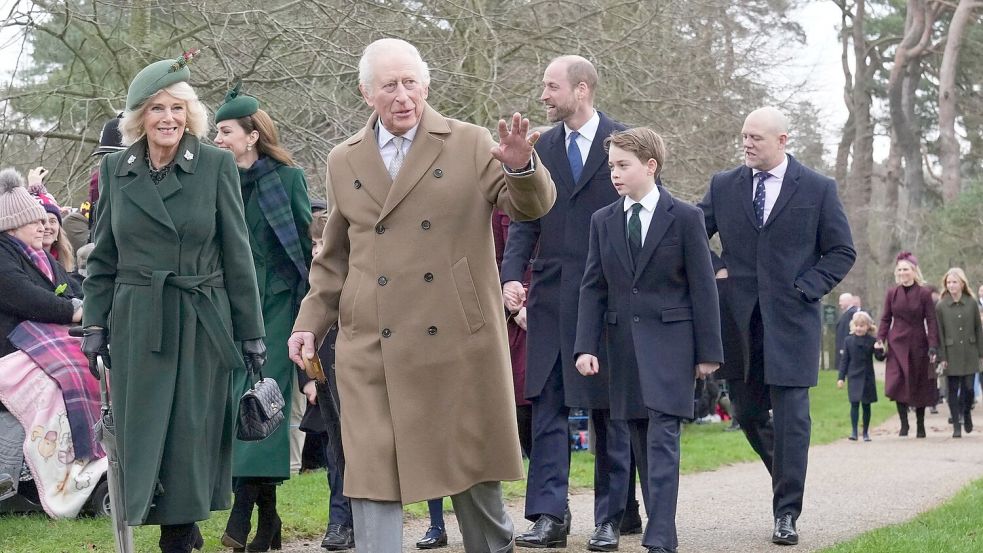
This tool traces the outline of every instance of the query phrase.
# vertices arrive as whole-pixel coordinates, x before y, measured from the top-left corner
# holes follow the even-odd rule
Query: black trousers
[[[947,388],[947,393],[946,397],[953,423],[959,423],[971,409],[973,404],[975,392],[974,387],[975,374],[963,376],[946,376]]]
[[[631,437],[632,448],[636,453],[636,461],[641,479],[648,519],[641,544],[647,548],[662,547],[674,552],[678,546],[676,526],[676,512],[679,483],[680,451],[680,418],[649,409],[647,419],[634,419],[627,421]]]
[[[736,413],[736,417],[751,446],[761,459],[772,476],[773,496],[773,513],[776,518],[785,514],[791,514],[796,520],[801,512],[804,492],[811,428],[808,387],[788,387],[765,384],[763,345],[764,330],[759,308],[757,306],[752,315],[750,329],[749,369],[746,379],[732,379],[727,381]]]

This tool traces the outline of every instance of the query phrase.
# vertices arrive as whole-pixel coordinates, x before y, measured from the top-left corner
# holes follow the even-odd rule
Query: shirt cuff
[[[529,163],[525,167],[518,170],[514,170],[502,164],[503,169],[508,176],[515,177],[523,177],[528,176],[535,173],[536,169],[535,156],[532,156]]]

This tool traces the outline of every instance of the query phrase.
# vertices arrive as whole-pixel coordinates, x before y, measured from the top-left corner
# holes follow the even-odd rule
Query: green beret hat
[[[226,120],[233,119],[237,119],[255,114],[259,108],[259,103],[256,98],[240,93],[242,81],[238,81],[227,93],[224,102],[217,110],[215,116],[216,123]]]
[[[149,98],[161,90],[176,83],[189,81],[191,76],[188,64],[201,50],[192,49],[176,59],[158,61],[149,65],[143,69],[135,76],[128,89],[126,100],[126,108],[133,111]]]

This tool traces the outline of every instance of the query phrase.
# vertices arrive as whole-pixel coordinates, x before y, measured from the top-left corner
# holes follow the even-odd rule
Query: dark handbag
[[[271,378],[264,378],[260,370],[258,380],[242,396],[239,403],[237,438],[243,441],[256,441],[265,439],[276,430],[284,418],[283,410],[285,403],[283,396],[276,381]]]

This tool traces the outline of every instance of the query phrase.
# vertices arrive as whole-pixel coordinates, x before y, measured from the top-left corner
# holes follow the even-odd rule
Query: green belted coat
[[[146,140],[103,158],[100,177],[101,191],[94,234],[95,247],[89,258],[83,324],[110,328],[111,396],[116,419],[118,446],[122,466],[126,519],[129,525],[186,523],[206,519],[211,510],[229,509],[231,494],[231,455],[238,399],[232,392],[232,373],[245,370],[237,342],[265,336],[255,273],[244,219],[237,168],[231,153],[201,143],[187,133],[180,143],[172,169],[159,185],[153,185],[145,158]]]

